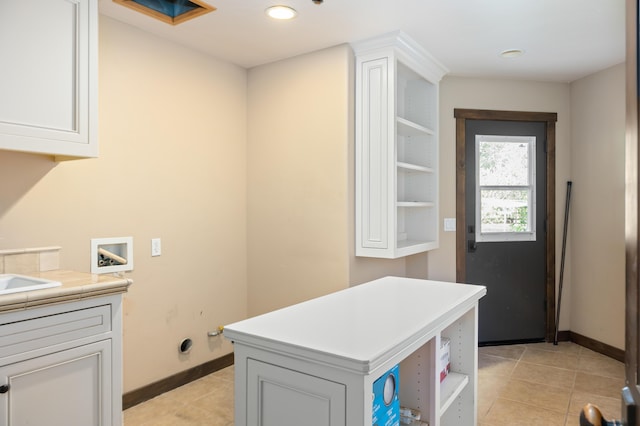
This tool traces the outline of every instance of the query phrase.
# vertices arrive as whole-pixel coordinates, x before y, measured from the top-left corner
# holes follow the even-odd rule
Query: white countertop
[[[486,292],[486,288],[481,286],[392,277],[386,277],[377,280],[226,326],[224,332],[226,337],[236,342],[293,354],[295,356],[321,359],[325,362],[335,362],[346,368],[353,368],[366,372],[371,369],[390,352],[430,334],[449,318],[453,319],[472,307]]]
[[[0,313],[10,312],[77,300],[114,294],[125,293],[133,282],[130,278],[117,277],[110,275],[98,275],[66,270],[54,270],[45,272],[36,272],[22,275],[27,275],[62,282],[61,286],[57,287],[0,295]]]

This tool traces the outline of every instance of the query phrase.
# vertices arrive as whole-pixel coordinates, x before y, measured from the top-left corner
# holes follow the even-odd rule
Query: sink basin
[[[42,289],[60,286],[61,282],[45,279],[13,274],[0,274],[0,295],[25,291],[37,290]]]

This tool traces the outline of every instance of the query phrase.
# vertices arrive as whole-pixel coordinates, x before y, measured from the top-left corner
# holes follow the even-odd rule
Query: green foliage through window
[[[477,204],[480,209],[479,216],[479,229],[482,234],[503,233],[531,233],[533,220],[532,215],[532,203],[535,193],[534,180],[532,171],[535,170],[535,137],[478,136],[476,155],[478,190]]]

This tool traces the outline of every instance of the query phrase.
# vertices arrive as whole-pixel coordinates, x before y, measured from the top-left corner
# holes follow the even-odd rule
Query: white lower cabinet
[[[248,412],[248,424],[277,426],[289,424],[312,426],[345,426],[346,410],[346,392],[345,385],[302,373],[290,369],[254,360],[249,358],[247,365],[248,382],[252,384],[247,390],[247,401],[250,406],[259,407],[258,410]]]
[[[111,384],[111,340],[106,340],[36,358],[3,367],[2,382],[10,387],[4,395],[6,409],[0,420],[0,425],[51,425],[70,426],[111,425],[111,399],[102,397],[110,394]]]
[[[118,426],[122,425],[122,379],[121,344],[122,324],[120,308],[122,295],[114,295],[17,311],[0,315],[0,426]]]
[[[420,411],[422,420],[433,426],[475,426],[477,422],[477,302],[486,292],[486,287],[391,277],[381,279],[240,322],[225,326],[225,336],[234,342],[235,362],[235,425],[240,426],[294,426],[301,425],[324,426],[372,426],[395,425],[398,420],[387,422],[380,413],[388,410],[392,403],[380,410],[374,382],[398,366],[400,380],[394,380],[400,406]],[[449,374],[441,380],[443,339],[449,342]]]

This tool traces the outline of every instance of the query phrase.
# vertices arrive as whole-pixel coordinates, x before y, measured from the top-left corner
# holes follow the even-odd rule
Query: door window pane
[[[481,186],[496,186],[529,185],[530,172],[529,155],[529,147],[527,143],[491,141],[479,141],[479,182]]]
[[[480,200],[481,208],[481,233],[530,232],[529,213],[529,191],[525,190],[481,190]]]
[[[535,241],[535,137],[476,135],[476,241]]]

